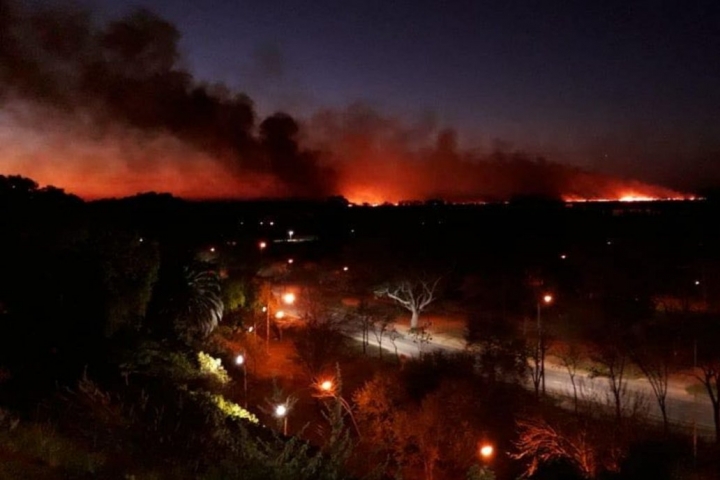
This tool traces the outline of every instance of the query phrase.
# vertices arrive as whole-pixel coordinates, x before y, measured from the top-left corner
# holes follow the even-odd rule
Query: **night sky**
[[[418,158],[418,152],[436,145],[443,129],[453,129],[450,142],[463,158],[473,154],[483,160],[494,151],[518,152],[589,170],[688,191],[720,183],[720,9],[714,1],[661,2],[607,1],[448,2],[330,1],[148,1],[98,0],[85,3],[97,24],[119,18],[141,5],[173,24],[179,33],[180,66],[193,75],[197,83],[221,83],[252,98],[258,122],[280,109],[299,120],[301,144],[333,151],[346,162],[370,164],[384,176],[396,176]],[[148,172],[148,177],[121,180],[123,169],[115,169],[109,184],[108,165],[76,160],[84,155],[94,158],[126,152],[126,146],[93,146],[60,154],[65,160],[47,160],[48,150],[60,152],[63,134],[16,118],[17,107],[8,108],[6,101],[0,137],[14,144],[0,159],[0,172],[33,174],[41,180],[74,190],[78,171],[99,185],[84,192],[89,197],[127,193],[152,187],[152,181],[167,185],[167,171]],[[218,196],[233,196],[234,187],[245,189],[238,196],[270,194],[257,181],[219,188]],[[363,135],[383,139],[365,152],[374,158],[345,154]],[[426,180],[410,178],[422,187],[399,194],[420,196],[446,192],[445,184],[428,188]],[[147,142],[155,152],[185,151],[182,147],[154,138]],[[200,196],[198,187],[177,190],[181,194]],[[199,163],[183,163],[210,176]],[[342,166],[340,179],[352,176]],[[461,192],[467,196],[473,187],[468,184]],[[60,164],[64,171],[51,181]],[[143,143],[132,134],[132,145]],[[141,165],[146,154],[136,154]],[[368,176],[366,184],[379,182]]]

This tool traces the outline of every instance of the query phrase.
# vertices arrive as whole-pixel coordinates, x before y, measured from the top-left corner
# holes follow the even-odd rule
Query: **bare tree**
[[[422,357],[427,347],[432,340],[432,336],[428,330],[430,323],[427,323],[411,331],[411,337],[413,342],[417,345],[418,349],[418,353],[419,357]]]
[[[624,401],[627,391],[627,381],[626,377],[628,362],[628,356],[624,348],[616,343],[609,343],[598,347],[597,354],[592,357],[593,360],[597,365],[591,369],[590,377],[606,377],[611,393],[615,411],[616,419],[619,423],[622,419]]]
[[[518,421],[519,438],[515,443],[516,452],[511,454],[511,458],[529,460],[524,476],[528,477],[534,475],[541,465],[563,459],[575,466],[584,478],[591,479],[597,478],[602,471],[617,471],[624,452],[622,444],[614,437],[618,437],[612,429],[608,432],[607,423],[595,420],[574,420],[570,422],[551,422],[540,418],[538,419],[527,419]]]
[[[693,360],[695,377],[699,380],[705,389],[710,399],[714,422],[716,443],[720,444],[720,352],[717,347],[720,336],[720,328],[716,323],[701,319],[696,319],[694,326],[693,339]]]
[[[669,427],[667,412],[667,397],[669,377],[673,369],[673,365],[671,356],[672,349],[667,349],[660,345],[650,345],[643,341],[643,345],[633,350],[632,355],[633,360],[650,384],[662,415],[664,431],[667,434]]]
[[[720,444],[720,359],[716,354],[711,357],[700,357],[698,360],[696,377],[704,386],[708,394],[713,411],[713,416],[716,435],[716,443]]]
[[[538,321],[536,335],[537,333],[537,339],[533,347],[528,346],[528,356],[532,361],[531,376],[536,396],[536,398],[540,398],[540,394],[545,395],[545,359],[551,343],[548,328],[542,327]]]
[[[507,322],[504,317],[484,316],[472,311],[467,320],[466,340],[468,349],[474,354],[478,363],[479,373],[493,384],[499,377],[505,381],[514,381],[525,382],[529,370],[528,365],[530,350],[527,346],[525,337],[518,335],[511,322]]]
[[[540,388],[544,373],[542,369],[540,342],[537,342],[533,347],[527,346],[526,347],[528,351],[528,356],[532,361],[532,365],[530,369],[530,374],[534,389],[536,399],[540,399]]]
[[[372,332],[377,342],[379,353],[379,357],[382,358],[382,353],[383,349],[382,344],[383,340],[386,335],[390,330],[394,330],[394,326],[392,321],[388,316],[383,316],[373,321],[372,326]]]
[[[356,310],[353,312],[351,317],[356,328],[360,328],[363,354],[367,354],[367,347],[369,343],[369,336],[375,319],[375,315],[370,309],[365,301],[361,301]]]
[[[328,369],[328,367],[342,355],[345,338],[340,327],[343,323],[343,316],[339,313],[317,307],[305,312],[303,316],[304,326],[297,331],[294,340],[296,348],[296,357],[311,378]]]
[[[433,281],[417,280],[418,281],[402,280],[390,285],[386,285],[375,291],[376,296],[389,298],[404,308],[411,312],[410,328],[414,329],[418,328],[420,314],[437,298],[436,291],[440,279],[439,277]]]
[[[399,333],[393,323],[387,331],[387,337],[390,341],[393,346],[396,358],[400,363],[401,359],[398,351],[398,347],[396,341],[401,338],[403,338],[402,334]]]
[[[577,372],[581,358],[581,350],[576,344],[572,343],[557,349],[557,353],[570,378],[573,391],[574,410],[577,415],[579,407],[578,402],[578,395]]]

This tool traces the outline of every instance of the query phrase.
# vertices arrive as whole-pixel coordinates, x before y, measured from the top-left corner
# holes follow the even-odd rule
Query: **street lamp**
[[[282,300],[285,304],[289,305],[293,305],[296,300],[296,296],[293,292],[289,292],[282,295]]]
[[[287,404],[279,404],[275,406],[274,413],[276,417],[283,420],[283,435],[287,437],[287,428],[288,422],[287,415],[289,410]]]
[[[288,230],[288,233],[289,241],[292,241],[294,233],[294,231],[292,230]]]
[[[551,294],[546,294],[542,297],[542,301],[537,301],[537,329],[538,333],[537,346],[537,357],[540,361],[540,374],[543,396],[546,392],[545,381],[545,371],[544,364],[545,360],[544,349],[545,348],[541,317],[541,312],[542,304],[549,305],[555,300]]]
[[[264,241],[260,241],[258,245],[258,246],[261,251],[265,249],[267,247],[267,243]]]
[[[262,311],[266,314],[266,350],[269,351],[270,325],[270,320],[271,310],[269,302],[267,305],[262,307]],[[292,292],[288,292],[283,294],[281,298],[282,302],[288,305],[294,304],[297,299],[296,294]],[[279,320],[285,317],[286,313],[282,310],[278,310],[274,315],[275,318]]]
[[[484,459],[489,459],[493,456],[494,452],[494,448],[492,445],[488,444],[482,444],[479,451],[480,452],[480,456]]]
[[[357,432],[359,437],[361,437],[360,431],[349,404],[347,402],[342,396],[338,394],[335,383],[333,379],[325,379],[325,380],[316,382],[313,385],[318,392],[315,396],[318,398],[324,398],[331,397],[338,401],[346,411],[350,417]]]
[[[244,395],[245,407],[246,409],[248,404],[247,393],[247,378],[246,359],[243,354],[238,354],[235,359],[236,366],[242,366],[243,372],[243,383]]]

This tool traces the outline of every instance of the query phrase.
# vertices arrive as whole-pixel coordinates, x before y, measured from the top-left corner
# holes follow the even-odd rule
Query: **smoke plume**
[[[439,130],[433,121],[423,121],[411,127],[358,103],[340,111],[320,111],[302,126],[288,114],[278,113],[260,120],[249,97],[222,86],[200,83],[183,66],[178,47],[180,33],[174,25],[143,8],[107,24],[97,24],[89,12],[79,9],[29,9],[7,0],[0,0],[0,169],[64,187],[86,198],[129,195],[142,191],[158,190],[192,198],[319,197],[342,193],[352,201],[376,203],[414,199],[442,198],[455,201],[500,200],[519,195],[588,199],[627,196],[673,197],[676,192],[605,176],[596,175],[519,152],[496,150],[485,152],[460,150],[453,130]]]
[[[185,145],[190,155],[178,155],[177,168],[180,172],[203,155],[220,163],[207,168],[222,171],[218,183],[227,184],[223,176],[230,175],[246,184],[245,177],[265,178],[268,185],[264,193],[277,196],[323,196],[334,192],[333,173],[321,167],[314,155],[300,148],[295,138],[299,127],[290,116],[276,113],[258,124],[252,102],[246,95],[233,93],[221,85],[202,85],[181,65],[178,44],[180,34],[174,25],[146,10],[138,10],[121,19],[97,27],[87,11],[62,9],[28,10],[6,0],[0,0],[0,99],[6,108],[23,112],[24,126],[32,125],[46,132],[62,131],[67,143],[86,143],[105,151],[108,143],[118,143],[118,131],[125,130],[120,139],[147,137],[157,144],[159,137],[171,137]],[[208,185],[207,191],[214,197],[212,185]]]
[[[408,200],[443,199],[453,201],[496,201],[528,196],[569,200],[629,199],[644,198],[683,198],[682,194],[665,188],[647,185],[641,182],[588,172],[581,169],[560,164],[520,151],[513,151],[503,147],[501,141],[488,151],[472,151],[459,149],[456,132],[451,129],[438,129],[426,124],[408,127],[398,120],[380,114],[365,104],[353,104],[343,111],[323,111],[315,115],[309,124],[317,149],[334,153],[332,166],[338,171],[340,188],[351,201],[372,203],[393,202]]]

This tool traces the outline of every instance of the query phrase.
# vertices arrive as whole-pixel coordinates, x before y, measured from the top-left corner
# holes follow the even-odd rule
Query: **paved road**
[[[694,395],[687,393],[683,385],[669,385],[666,401],[668,417],[672,424],[691,430],[695,421],[698,435],[705,437],[714,437],[714,431],[712,410],[709,398],[704,394]],[[641,397],[643,409],[648,416],[661,422],[662,416],[651,386],[646,380],[633,378],[627,381],[627,398]],[[606,378],[590,378],[587,372],[577,372],[576,379],[580,399],[591,399],[604,403],[612,397]],[[572,398],[573,392],[570,376],[563,367],[546,363],[546,390],[551,393]],[[421,347],[406,334],[392,342],[384,337],[382,341],[382,348],[391,352],[410,357],[417,357]],[[464,350],[464,342],[454,339],[438,337],[434,334],[430,342],[422,346],[423,352],[437,351],[457,352]],[[378,348],[377,338],[370,332],[370,346]],[[360,333],[352,333],[348,335],[359,341],[363,340]],[[528,383],[528,389],[533,387]]]

